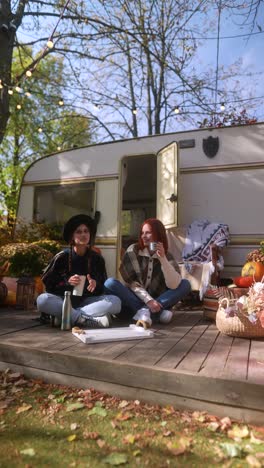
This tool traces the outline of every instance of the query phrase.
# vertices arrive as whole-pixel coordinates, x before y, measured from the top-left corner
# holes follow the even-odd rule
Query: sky
[[[263,49],[264,33],[255,28],[254,34],[246,35],[250,31],[250,27],[240,25],[241,20],[237,17],[230,18],[223,12],[221,16],[220,27],[219,56],[219,69],[222,66],[229,66],[240,59],[241,63],[241,69],[248,74],[252,73],[252,76],[245,76],[242,78],[238,78],[243,85],[242,88],[244,91],[240,99],[247,99],[250,93],[252,97],[263,97],[263,100],[253,101],[259,103],[258,108],[254,112],[260,121],[264,121],[264,113],[263,109],[264,93],[263,81],[264,73],[264,58]],[[210,62],[215,71],[216,68],[217,46],[217,40],[209,40],[209,38],[199,50],[199,58],[201,66],[207,66]],[[259,13],[263,18],[264,8],[263,4]],[[208,36],[213,38],[214,34],[210,32]],[[218,85],[220,90],[222,84],[220,80]],[[240,105],[247,105],[247,100]],[[215,34],[217,37],[217,30]]]
[[[240,61],[243,73],[251,74],[251,76],[243,76],[230,80],[228,89],[231,91],[237,87],[237,79],[242,85],[242,93],[241,98],[242,102],[238,106],[239,109],[246,108],[252,103],[256,104],[256,109],[250,110],[249,114],[257,117],[259,121],[264,121],[264,116],[263,105],[264,99],[258,100],[247,101],[247,97],[260,97],[264,96],[264,92],[262,83],[264,74],[264,61],[263,46],[264,32],[259,33],[258,29],[254,28],[257,34],[251,35],[246,35],[250,30],[250,26],[241,25],[241,18],[228,16],[226,12],[222,12],[221,16],[219,50],[219,58],[218,62],[219,68],[219,73],[218,90],[222,89],[224,85],[220,78],[220,71],[222,66],[226,67],[231,66],[235,61]],[[210,70],[215,74],[217,62],[216,60],[217,54],[217,11],[215,17],[208,26],[207,40],[201,41],[204,43],[199,46],[196,62],[198,67],[202,70]],[[30,31],[25,34],[22,29],[19,29],[18,34],[21,40],[27,41],[34,36],[34,31]],[[263,16],[264,10],[264,6],[260,5],[262,9],[259,13],[259,17]]]

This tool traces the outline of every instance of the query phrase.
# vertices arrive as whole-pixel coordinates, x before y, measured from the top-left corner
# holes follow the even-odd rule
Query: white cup
[[[86,278],[86,276],[84,275],[79,275],[80,281],[80,283],[73,288],[73,290],[72,295],[77,296],[81,296],[83,295],[83,291]]]

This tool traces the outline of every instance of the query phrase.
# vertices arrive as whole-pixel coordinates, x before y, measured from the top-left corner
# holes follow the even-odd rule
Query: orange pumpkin
[[[237,287],[242,288],[248,288],[253,285],[254,280],[252,276],[241,276],[237,277],[234,277],[233,280],[234,283]]]
[[[264,264],[261,262],[248,262],[243,266],[241,274],[243,276],[250,276],[254,277],[255,281],[261,281],[263,276],[264,276]]]

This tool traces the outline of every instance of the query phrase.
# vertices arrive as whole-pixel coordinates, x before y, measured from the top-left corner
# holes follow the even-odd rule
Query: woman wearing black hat
[[[104,283],[107,277],[106,273],[105,264],[103,257],[91,248],[95,239],[96,231],[96,222],[89,216],[81,214],[71,217],[65,225],[63,235],[65,241],[70,244],[70,248],[58,253],[53,259],[44,272],[42,278],[46,288],[46,292],[37,297],[37,307],[40,313],[48,314],[55,317],[60,321],[62,314],[62,307],[65,290],[73,291],[75,287],[79,285],[82,277],[85,277],[83,291],[81,296],[71,296],[72,302],[72,325],[83,325],[89,327],[109,327],[111,322],[111,315],[116,315],[120,312],[121,306],[121,302],[119,298],[113,295],[103,295]]]

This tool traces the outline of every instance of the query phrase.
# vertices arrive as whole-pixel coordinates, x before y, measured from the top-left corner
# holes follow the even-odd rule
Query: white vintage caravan
[[[106,260],[108,275],[117,275],[121,249],[136,239],[141,222],[148,217],[157,217],[163,221],[166,226],[187,225],[197,219],[206,218],[214,222],[222,222],[230,225],[231,241],[225,252],[225,276],[229,277],[238,274],[248,252],[264,238],[264,192],[263,188],[264,172],[264,122],[252,125],[208,129],[180,132],[93,145],[54,154],[42,158],[31,165],[25,174],[22,182],[17,217],[28,222],[35,221],[51,223],[61,223],[76,213],[83,212],[93,216],[97,209],[102,214],[98,227],[96,244],[101,248]]]

